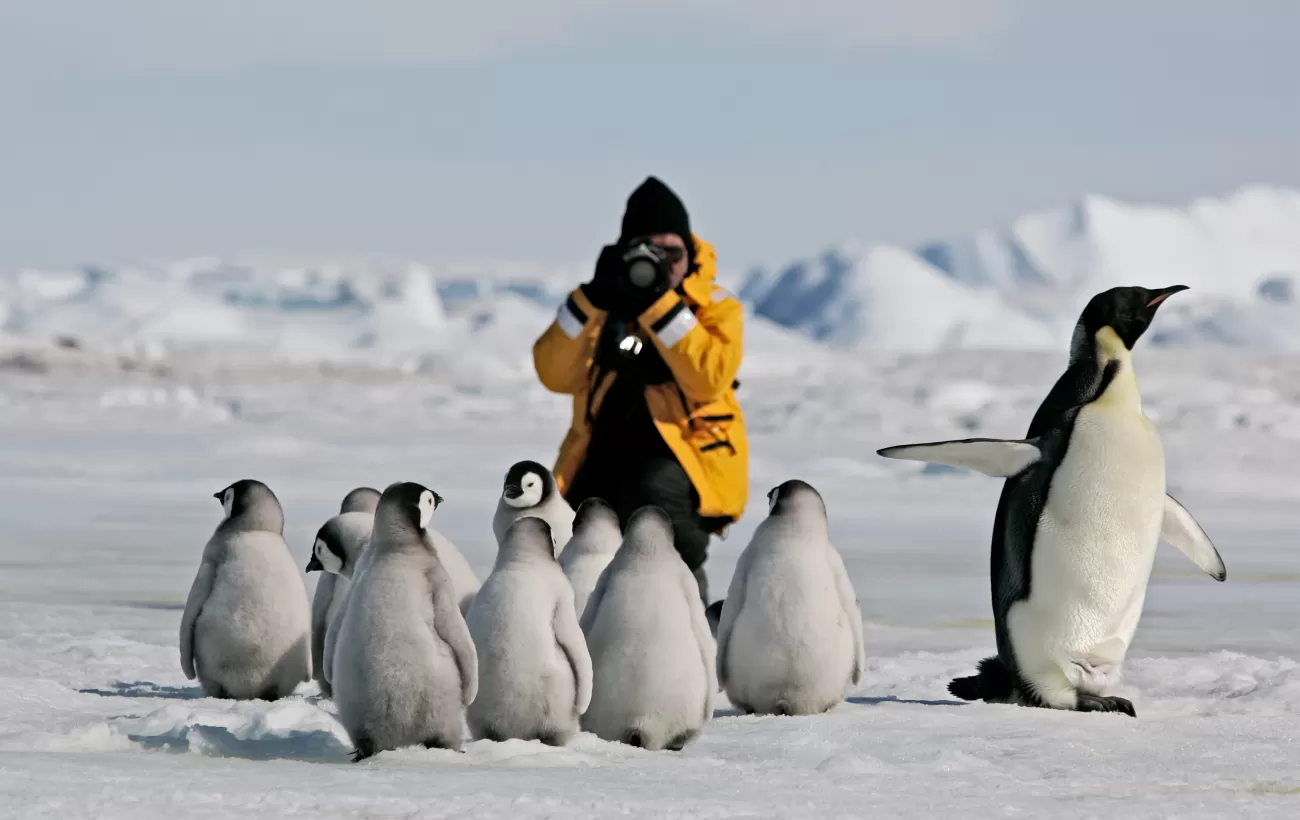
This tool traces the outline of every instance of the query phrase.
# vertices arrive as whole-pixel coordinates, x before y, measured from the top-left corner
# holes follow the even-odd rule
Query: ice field
[[[413,372],[121,357],[85,350],[9,345],[0,362],[0,816],[125,818],[436,817],[1068,817],[1295,818],[1300,810],[1300,360],[1259,354],[1140,349],[1135,357],[1146,410],[1162,431],[1169,463],[1170,488],[1202,522],[1228,564],[1228,581],[1217,584],[1167,544],[1162,548],[1120,694],[1135,701],[1138,719],[957,702],[944,687],[993,648],[987,571],[989,533],[999,482],[877,458],[876,447],[960,435],[1018,436],[1064,360],[1064,353],[818,354],[775,334],[757,334],[739,395],[751,423],[753,501],[727,540],[714,542],[708,567],[716,598],[724,594],[734,561],[763,513],[762,494],[785,478],[802,477],[822,490],[867,622],[868,675],[849,701],[826,715],[806,718],[739,717],[721,696],[715,718],[683,753],[650,753],[581,736],[564,750],[519,742],[471,742],[465,754],[404,749],[353,766],[346,737],[310,684],[278,703],[210,701],[180,673],[176,629],[199,555],[221,512],[211,493],[244,476],[265,480],[281,498],[295,560],[305,566],[313,533],[354,485],[417,479],[446,497],[434,520],[485,577],[494,558],[490,522],[504,470],[522,457],[549,462],[567,422],[568,403],[536,386],[526,369]]]

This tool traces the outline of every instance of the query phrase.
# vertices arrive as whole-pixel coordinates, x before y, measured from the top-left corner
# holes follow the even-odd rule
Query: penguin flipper
[[[977,438],[895,446],[877,450],[878,455],[888,458],[917,461],[970,469],[995,478],[1008,478],[1018,474],[1041,459],[1042,452],[1038,445],[1039,439],[1011,440]]]
[[[1209,537],[1190,513],[1172,496],[1166,494],[1160,538],[1179,549],[1196,565],[1220,583],[1226,579],[1226,566]]]
[[[556,639],[570,666],[574,679],[575,702],[574,707],[576,714],[583,715],[590,706],[593,684],[593,666],[585,638],[580,626],[571,595],[563,595],[553,615],[552,625]]]
[[[216,569],[214,563],[204,560],[199,567],[189,593],[182,617],[179,634],[179,651],[182,670],[187,679],[192,680],[196,677],[194,653],[195,633],[198,618],[212,590],[215,581]]]

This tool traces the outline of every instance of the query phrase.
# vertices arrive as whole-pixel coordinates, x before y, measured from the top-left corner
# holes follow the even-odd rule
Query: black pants
[[[587,497],[598,497],[610,504],[618,514],[621,527],[625,529],[632,514],[642,507],[652,505],[662,508],[670,517],[673,523],[675,547],[699,584],[701,597],[705,604],[709,604],[707,579],[704,572],[711,532],[724,520],[704,517],[697,512],[699,496],[686,472],[665,445],[661,453],[648,454],[631,462],[618,463],[594,454],[578,473],[566,497],[575,510]]]

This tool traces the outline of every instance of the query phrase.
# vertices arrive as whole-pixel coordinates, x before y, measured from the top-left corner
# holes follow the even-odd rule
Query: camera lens
[[[654,284],[657,274],[657,268],[651,260],[642,258],[634,261],[628,266],[628,280],[635,286],[639,288],[648,288]]]

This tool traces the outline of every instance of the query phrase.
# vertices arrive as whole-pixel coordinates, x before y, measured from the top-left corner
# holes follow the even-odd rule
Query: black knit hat
[[[624,241],[636,237],[662,233],[673,233],[679,235],[689,247],[693,245],[688,214],[683,203],[673,191],[655,176],[649,176],[628,198],[622,224],[620,239]]]

